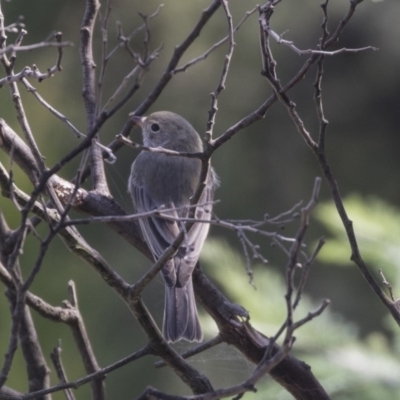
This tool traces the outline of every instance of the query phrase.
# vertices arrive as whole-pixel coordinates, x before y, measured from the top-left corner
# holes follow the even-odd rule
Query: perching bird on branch
[[[209,230],[209,224],[205,222],[196,222],[192,225],[179,220],[189,217],[191,201],[199,184],[202,167],[200,159],[170,155],[160,152],[143,151],[139,155],[132,165],[128,186],[137,213],[149,212],[162,207],[171,211],[161,212],[170,219],[153,216],[139,219],[141,231],[156,262],[183,230],[184,236],[181,246],[170,260],[166,262],[161,271],[165,284],[165,299],[163,329],[163,335],[168,342],[174,342],[180,339],[192,341],[201,341],[203,337],[197,313],[192,281],[192,273],[197,263],[200,253]],[[202,153],[203,145],[198,134],[188,121],[173,112],[160,111],[145,117],[130,116],[137,126],[141,126],[144,145],[148,147],[158,147],[183,153]],[[209,167],[204,188],[197,204],[194,217],[199,220],[210,220],[214,191],[218,184],[218,179],[212,168]]]

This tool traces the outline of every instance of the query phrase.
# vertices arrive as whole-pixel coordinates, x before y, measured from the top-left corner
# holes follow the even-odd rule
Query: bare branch
[[[360,253],[352,222],[349,218],[345,209],[340,193],[338,185],[326,157],[324,146],[324,136],[327,122],[323,116],[322,105],[320,98],[320,84],[322,77],[322,63],[317,71],[317,83],[314,85],[316,89],[315,99],[317,99],[317,110],[320,120],[320,127],[319,142],[315,141],[305,127],[304,123],[296,110],[296,106],[285,93],[285,89],[281,87],[280,83],[270,72],[268,68],[264,68],[263,73],[271,85],[277,97],[287,110],[289,115],[298,131],[314,154],[317,158],[320,166],[329,185],[337,210],[347,234],[350,246],[352,252],[351,259],[358,267],[372,289],[391,314],[400,327],[400,311],[393,300],[388,298],[365,263]],[[349,11],[340,23],[334,34],[325,42],[325,48],[333,43],[333,38],[337,39],[353,14],[360,1],[354,0],[350,2]],[[260,22],[262,29],[261,35],[268,35],[268,31],[265,28],[269,22],[268,18],[272,15],[269,9],[261,9]],[[270,65],[271,61],[267,47],[262,47],[262,55],[267,66]],[[320,55],[317,57],[322,57],[325,55]]]
[[[175,68],[173,72],[175,74],[182,72],[186,72],[187,69],[201,61],[205,60],[213,51],[222,46],[222,45],[230,40],[230,35],[227,35],[222,39],[214,44],[205,52],[201,55],[195,58],[188,62],[184,65],[180,67]],[[247,19],[257,11],[257,7],[255,7],[251,10],[246,12],[244,17],[242,19],[233,30],[235,34],[246,21]]]
[[[31,180],[35,182],[35,178],[38,171],[37,164],[28,147],[4,121],[0,119],[0,147],[10,154],[12,150],[14,159]],[[89,212],[93,215],[125,215],[124,211],[113,201],[109,197],[79,189],[72,205],[76,209],[82,212]],[[18,202],[28,209],[31,209],[42,218],[46,220],[46,215],[40,214],[45,212],[40,204],[36,203],[36,197],[30,197],[13,186],[9,176],[5,168],[0,163],[0,183],[4,195],[9,195],[12,191],[18,198]],[[136,224],[129,223],[123,222],[110,222],[110,225],[129,242],[145,254],[150,254],[147,246],[141,237],[138,228]],[[56,176],[52,176],[51,180],[58,197],[66,204],[70,203],[71,195],[74,193],[76,186]],[[36,193],[40,193],[39,188]],[[51,211],[46,213],[51,215]],[[88,256],[91,260],[92,255]]]
[[[210,144],[214,150],[215,150],[221,146],[229,140],[236,134],[264,117],[266,113],[278,99],[278,98],[275,92],[267,99],[255,110],[244,117],[233,125],[217,138],[213,140]],[[340,36],[352,17],[357,6],[362,1],[352,0],[348,11],[339,24],[337,28],[330,38],[325,41],[323,49],[327,49],[333,44],[337,42]],[[298,82],[302,80],[306,74],[310,69],[323,55],[316,54],[312,54],[306,61],[296,74],[289,81],[286,85],[282,87],[282,92],[285,93],[295,86]],[[269,7],[273,8],[280,1],[270,0],[264,7]]]
[[[81,33],[80,52],[83,71],[83,85],[82,92],[85,106],[87,122],[87,128],[89,132],[93,131],[96,124],[96,119],[97,100],[96,89],[95,62],[93,52],[93,43],[94,27],[100,5],[99,0],[87,0],[84,17],[82,22]],[[90,148],[91,161],[91,172],[94,189],[100,193],[109,194],[109,190],[106,179],[101,149],[93,144]],[[99,141],[95,133],[92,140],[94,144]]]
[[[21,300],[21,296],[17,296],[17,300],[15,303],[13,308],[11,308],[12,317],[7,349],[4,356],[4,362],[2,367],[0,371],[0,388],[2,387],[8,378],[8,375],[11,369],[15,354],[18,347],[18,336],[20,325],[21,315],[21,311],[20,311],[23,306],[23,301]],[[17,293],[21,291],[19,289]]]
[[[88,336],[84,322],[78,307],[77,295],[74,282],[70,281],[68,285],[70,299],[69,303],[65,303],[67,307],[73,309],[75,312],[75,318],[71,320],[69,324],[71,328],[73,335],[84,364],[85,368],[87,374],[92,374],[98,372],[100,369],[95,356]],[[106,398],[105,395],[105,389],[103,381],[103,376],[99,376],[91,381],[91,383],[93,398],[101,400]]]
[[[295,310],[299,303],[307,281],[309,275],[310,269],[321,249],[325,243],[325,239],[324,238],[320,238],[314,251],[310,257],[308,258],[306,262],[302,264],[301,269],[302,267],[302,271],[299,284],[298,283],[296,298],[294,302],[293,303],[293,307]]]
[[[127,216],[110,196],[104,172],[102,156],[108,149],[101,146],[96,137],[103,124],[137,92],[148,67],[161,50],[151,51],[149,17],[143,16],[144,24],[126,37],[120,24],[117,29],[119,44],[108,52],[108,24],[111,10],[109,1],[102,25],[103,39],[103,53],[101,71],[97,80],[92,45],[99,0],[87,0],[81,35],[81,55],[84,77],[83,93],[87,119],[87,135],[80,133],[68,118],[45,101],[28,81],[27,77],[47,78],[61,68],[61,45],[56,65],[43,74],[34,67],[15,74],[13,68],[18,49],[1,55],[7,77],[0,81],[9,84],[13,95],[19,95],[15,85],[21,81],[41,104],[84,140],[51,168],[47,169],[30,131],[21,102],[15,104],[29,147],[0,119],[0,145],[10,157],[12,163],[20,165],[34,184],[34,191],[30,196],[20,190],[13,182],[12,167],[10,174],[0,163],[0,186],[21,212],[22,222],[14,233],[4,229],[0,215],[0,238],[11,248],[10,257],[4,267],[0,261],[0,277],[16,300],[11,337],[23,324],[22,310],[26,303],[47,318],[72,325],[89,375],[79,380],[68,383],[61,366],[57,364],[61,383],[51,388],[19,396],[26,399],[38,397],[91,382],[95,398],[104,398],[103,379],[112,366],[100,369],[95,358],[82,320],[73,287],[70,302],[61,307],[53,307],[28,291],[55,234],[60,235],[69,249],[86,261],[127,304],[146,335],[148,346],[131,356],[133,360],[149,354],[161,357],[194,392],[192,399],[214,399],[230,396],[240,396],[247,391],[252,391],[261,377],[268,373],[298,399],[328,399],[327,395],[308,367],[288,354],[294,342],[294,331],[321,313],[329,303],[325,300],[318,308],[296,322],[293,315],[303,292],[310,268],[323,244],[322,238],[311,255],[305,255],[304,239],[309,223],[309,215],[316,203],[320,182],[316,180],[310,202],[299,212],[299,204],[275,217],[263,216],[260,220],[222,221],[215,217],[210,221],[195,219],[196,206],[203,205],[200,200],[209,171],[209,161],[213,152],[238,132],[263,117],[269,108],[278,100],[284,105],[303,138],[321,162],[326,177],[334,179],[324,154],[324,137],[327,125],[322,106],[323,57],[349,51],[355,52],[370,48],[327,51],[328,47],[338,40],[360,0],[350,0],[350,9],[331,36],[328,31],[327,0],[323,4],[323,24],[318,50],[301,50],[291,42],[280,37],[269,26],[274,7],[281,0],[271,0],[259,9],[263,64],[263,75],[268,79],[274,92],[256,109],[238,121],[220,136],[213,140],[212,134],[218,107],[218,97],[224,88],[234,48],[234,34],[254,10],[249,11],[234,29],[228,0],[213,0],[200,17],[196,25],[183,42],[177,46],[159,80],[133,114],[141,115],[158,99],[173,75],[198,62],[224,43],[229,43],[220,78],[212,97],[207,127],[208,146],[202,154],[181,153],[159,148],[147,148],[131,142],[132,147],[173,156],[198,158],[201,162],[201,178],[190,205],[188,219],[175,219],[181,224],[181,233],[173,244],[141,279],[131,286],[115,272],[97,251],[87,244],[73,225],[103,221],[149,257],[149,251],[134,221],[147,215]],[[266,262],[257,245],[250,240],[252,234],[257,234],[278,245],[288,256],[286,273],[287,287],[286,298],[287,318],[281,332],[285,332],[282,347],[275,345],[276,337],[269,339],[251,327],[246,310],[228,301],[197,268],[194,274],[196,296],[218,325],[220,334],[207,344],[200,345],[184,356],[190,356],[222,341],[233,345],[258,366],[248,379],[229,388],[214,391],[208,379],[191,366],[166,343],[141,297],[142,291],[185,241],[187,232],[194,223],[208,223],[235,230],[243,246],[250,275],[250,258],[257,258]],[[317,112],[320,122],[319,137],[308,131],[287,92],[300,81],[313,64],[317,64],[317,75],[314,87]],[[182,57],[221,4],[227,23],[228,36],[216,43],[202,55],[193,59],[181,67],[177,67]],[[50,231],[44,238],[38,237],[41,248],[26,282],[19,279],[16,267],[27,234],[35,230],[28,216],[32,213],[43,220]],[[281,85],[275,69],[276,64],[269,46],[270,37],[300,53],[311,55],[285,87]],[[108,62],[121,46],[133,57],[133,68],[121,81],[103,107],[101,100]],[[90,147],[93,191],[82,190],[81,183],[85,177],[86,151],[73,183],[66,182],[55,174],[67,163]],[[295,221],[300,214],[300,225],[295,238],[284,237],[277,230],[277,226]],[[140,55],[130,42],[133,35],[144,30],[144,49]],[[88,213],[92,217],[68,220],[70,209]],[[142,397],[173,398],[154,389],[148,389]],[[0,10],[0,48],[4,51],[6,36]],[[169,219],[165,209],[156,209],[150,214]],[[25,32],[21,31],[13,47],[20,49]],[[16,342],[8,342],[10,366]],[[132,126],[128,120],[121,134],[127,136]],[[7,376],[9,369],[7,363],[0,376],[0,380]],[[129,361],[121,360],[114,364],[117,369]],[[115,141],[110,147],[117,149],[122,143]],[[51,202],[47,205],[43,194],[50,196]],[[300,272],[300,281],[293,279]],[[334,194],[337,187],[331,186]]]
[[[221,4],[220,0],[213,0],[207,9],[202,12],[201,16],[193,29],[186,38],[180,45],[176,46],[166,69],[153,89],[142,103],[138,106],[134,112],[135,115],[143,115],[157,99],[171,79],[173,75],[173,72],[183,55],[189,47],[199,35],[202,30],[212,16],[217,10]],[[123,128],[130,131],[133,125],[131,121]]]
[[[51,47],[56,47],[61,48],[74,46],[72,42],[41,42],[34,44],[30,45],[22,46],[9,45],[1,49],[0,50],[0,56],[8,53],[15,52],[30,51],[42,48]]]
[[[132,114],[135,115],[143,115],[158,98],[173,76],[173,71],[186,51],[200,34],[202,30],[214,13],[216,12],[220,5],[220,0],[212,0],[210,6],[203,11],[198,21],[192,30],[181,44],[176,46],[168,64],[157,83],[146,98],[136,109]],[[100,114],[93,130],[90,134],[91,138],[103,123],[119,108],[119,104],[114,107],[114,109],[106,113],[104,112]],[[121,135],[127,138],[133,126],[133,122],[129,119],[121,130]],[[118,150],[122,145],[120,141],[114,140],[108,147],[114,152]],[[130,98],[130,91],[122,101],[125,103],[125,99]],[[136,91],[135,85],[130,89]],[[84,147],[88,147],[86,143]],[[86,176],[86,172],[82,175]]]
[[[222,343],[223,342],[222,338],[218,335],[217,336],[194,347],[194,348],[187,351],[181,354],[181,357],[185,358],[186,359],[193,356],[198,354]],[[153,365],[157,368],[165,367],[167,365],[165,361],[158,361]]]
[[[393,302],[397,302],[397,300],[394,296],[393,294],[393,290],[392,286],[387,280],[383,273],[382,269],[380,269],[379,272],[381,276],[382,280],[382,282],[387,288],[389,292],[390,298],[391,298]]]
[[[239,322],[238,314],[239,309],[230,303],[215,287],[205,275],[200,270],[196,268],[193,275],[196,291],[196,296],[202,305],[215,321],[219,329],[220,334],[224,341],[233,345],[240,351],[250,360],[256,364],[260,363],[271,341],[262,334],[251,327],[249,321]],[[329,400],[329,397],[311,372],[309,367],[292,356],[288,355],[274,368],[270,372],[271,376],[281,385],[287,389],[296,399],[323,400]],[[301,376],[301,381],[293,382],[289,376]],[[273,349],[273,353],[279,350],[279,346],[272,344]],[[288,373],[288,371],[292,371],[294,375]],[[243,317],[246,314],[240,313]]]
[[[67,383],[67,379],[66,375],[61,359],[61,347],[60,340],[58,344],[53,350],[53,351],[50,355],[58,377],[60,381],[60,383],[64,384]],[[72,391],[68,388],[64,390],[64,392],[67,399],[68,400],[75,400],[75,397]]]
[[[219,82],[215,91],[211,93],[211,107],[209,113],[205,135],[205,139],[207,143],[211,142],[212,138],[213,129],[215,122],[216,115],[218,108],[218,98],[221,92],[225,89],[225,85],[229,70],[230,64],[232,57],[235,45],[234,38],[234,29],[232,20],[232,16],[229,9],[228,0],[220,0],[225,13],[227,19],[228,25],[229,48],[225,58],[221,75]]]
[[[71,131],[75,133],[77,137],[82,138],[86,138],[87,136],[77,129],[72,123],[70,119],[57,110],[50,104],[38,93],[37,89],[30,84],[24,77],[21,82],[25,85],[28,92],[32,93],[39,102],[41,104],[70,128]],[[110,164],[116,161],[116,157],[112,151],[112,150],[98,142],[93,143],[101,148],[101,150],[107,154],[107,160]]]
[[[17,22],[11,24],[4,27],[5,32],[16,33],[25,28],[24,19],[24,17],[23,16],[19,16]]]
[[[62,383],[52,387],[43,390],[22,395],[17,400],[28,400],[35,399],[41,396],[57,392],[68,389],[75,389],[83,385],[96,379],[100,379],[109,373],[129,363],[152,353],[150,348],[147,346],[142,349],[110,365],[75,381],[66,383]],[[4,400],[15,400],[15,397],[4,397]]]
[[[330,299],[324,299],[320,305],[315,311],[309,312],[307,316],[301,319],[293,324],[293,330],[300,328],[302,326],[313,319],[322,314],[322,313],[330,303]]]
[[[174,351],[166,342],[147,309],[139,297],[135,296],[128,299],[128,303],[131,310],[140,324],[141,328],[145,331],[150,346],[154,352],[154,354],[163,358],[174,371],[179,378],[191,388],[194,393],[207,393],[213,390],[212,386],[207,377],[196,370]]]
[[[334,56],[343,53],[355,53],[363,51],[370,50],[377,51],[378,48],[371,46],[367,46],[360,48],[343,48],[336,50],[332,51],[309,49],[301,50],[295,45],[293,41],[286,40],[280,35],[275,32],[267,25],[263,26],[263,27],[268,33],[278,44],[282,44],[292,49],[296,54],[301,55],[314,54],[321,55]],[[262,19],[262,25],[264,22]]]
[[[34,77],[40,82],[47,78],[54,76],[54,74],[62,69],[61,65],[62,55],[62,47],[58,47],[58,55],[56,63],[53,67],[48,68],[47,73],[41,73],[37,66],[35,64],[31,67],[27,66],[20,72],[16,74],[12,73],[4,78],[0,79],[0,88],[7,84],[9,84],[20,81],[28,77]],[[61,42],[62,33],[58,32],[54,35],[58,43],[62,43]],[[13,59],[15,60],[16,54],[12,54]],[[21,46],[18,44],[19,48]],[[26,33],[25,31],[22,32]],[[22,41],[22,34],[21,39]]]
[[[25,361],[28,378],[30,392],[36,391],[48,388],[50,385],[50,370],[47,365],[32,318],[30,310],[27,306],[23,306],[22,315],[19,328],[19,337],[22,353]],[[15,309],[17,299],[15,293],[16,292],[10,291],[7,296]],[[50,400],[49,396],[43,396],[42,400]]]

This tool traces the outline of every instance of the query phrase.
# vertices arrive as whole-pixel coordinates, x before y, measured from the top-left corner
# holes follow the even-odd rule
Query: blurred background
[[[364,0],[334,49],[373,46],[380,50],[341,54],[326,58],[323,88],[325,114],[329,122],[326,144],[329,159],[360,241],[361,252],[377,275],[380,267],[399,297],[400,289],[400,112],[399,2],[395,0],[376,1]],[[315,211],[307,238],[310,252],[319,237],[326,236],[327,242],[311,272],[304,301],[295,317],[300,318],[328,297],[332,302],[325,314],[297,332],[294,354],[311,365],[315,374],[334,399],[393,399],[400,390],[400,349],[399,330],[349,259],[350,251],[330,198],[329,188],[323,182],[320,204]],[[297,132],[282,106],[275,104],[263,120],[239,133],[214,155],[213,164],[221,179],[215,210],[221,219],[262,219],[264,214],[276,215],[309,198],[315,177],[321,175],[317,162]],[[67,282],[72,278],[76,283],[81,309],[100,365],[105,366],[145,345],[145,337],[126,307],[90,268],[66,250],[61,241],[56,240],[31,290],[57,306],[67,297]],[[252,323],[268,335],[273,335],[285,318],[284,288],[283,277],[286,256],[262,237],[253,238],[269,261],[268,265],[254,265],[256,291],[248,282],[241,245],[231,232],[213,227],[203,254],[203,269],[231,299],[251,311]],[[52,31],[63,31],[63,39],[74,42],[74,47],[64,49],[62,72],[40,83],[31,81],[43,97],[84,132],[86,120],[81,93],[82,80],[79,53],[79,36],[85,2],[75,0],[65,1],[38,0],[34,2],[13,1],[1,4],[7,26],[23,15],[27,33],[23,45],[45,40]],[[257,15],[253,14],[236,34],[236,46],[225,90],[221,95],[214,134],[218,135],[260,105],[272,92],[261,74]],[[101,129],[101,142],[107,144],[119,133],[127,118],[127,114],[138,106],[159,79],[174,49],[188,34],[209,1],[184,2],[177,0],[167,0],[156,18],[150,20],[152,49],[163,45],[160,57],[153,63],[139,93]],[[204,132],[211,100],[210,93],[216,88],[227,49],[225,45],[185,72],[175,76],[149,112],[166,109],[180,114],[190,121],[200,134]],[[109,399],[134,398],[150,384],[171,394],[189,394],[187,387],[168,369],[154,369],[154,359],[149,357],[110,374],[106,381]],[[312,0],[287,0],[277,6],[272,21],[274,30],[303,49],[317,48],[322,17],[319,2]],[[37,142],[49,167],[76,146],[79,140],[21,86],[22,99]],[[134,282],[151,264],[117,235],[100,224],[78,228],[86,238],[127,281]],[[245,378],[254,367],[232,348],[221,346],[195,358],[191,363],[212,378],[215,388],[230,385]],[[62,357],[70,380],[84,376],[84,371],[69,330],[34,315],[44,352],[48,355],[61,338],[63,349]],[[109,49],[116,45],[116,21],[121,21],[126,36],[143,22],[138,13],[150,15],[160,6],[156,0],[113,1],[109,22]],[[115,164],[106,166],[112,193],[127,213],[133,211],[126,187],[130,166],[137,152],[123,147]],[[314,69],[289,93],[307,127],[315,138],[318,131],[318,122],[313,101]],[[226,35],[227,20],[220,8],[182,59],[180,66],[200,54]],[[306,59],[282,45],[272,43],[279,78],[284,85],[299,69]],[[108,98],[133,66],[133,59],[121,48],[109,63],[104,99]],[[56,61],[56,49],[48,48],[18,55],[15,71],[36,64],[43,72]],[[157,322],[161,323],[164,293],[161,279],[157,279],[144,295]],[[21,134],[8,88],[0,89],[0,117]],[[9,311],[5,296],[0,296],[0,352],[4,355],[9,335]],[[252,398],[287,399],[291,397],[267,377]],[[350,5],[348,0],[337,0],[329,4],[329,28],[332,33]],[[8,384],[19,391],[27,390],[22,358],[18,353]],[[29,272],[38,253],[38,241],[29,237],[20,263],[25,272]],[[248,0],[229,2],[235,25],[257,2]],[[0,197],[0,206],[11,227],[18,227],[19,215],[9,200]],[[33,188],[18,168],[14,167],[16,185],[29,193]],[[72,179],[80,162],[76,158],[59,173],[65,179]],[[207,338],[216,333],[216,325],[202,312]],[[132,42],[132,48],[139,52],[143,49],[143,32],[139,32]],[[97,27],[96,58],[100,65],[101,37],[99,23]],[[285,234],[290,236],[297,230],[298,221],[285,226]],[[89,391],[86,386],[77,391],[78,398],[87,398]],[[0,152],[0,161],[8,168],[10,164],[7,156]],[[132,139],[140,142],[140,131],[132,131]],[[8,33],[8,43],[15,41],[15,35]],[[182,351],[187,345],[179,343],[175,346]]]

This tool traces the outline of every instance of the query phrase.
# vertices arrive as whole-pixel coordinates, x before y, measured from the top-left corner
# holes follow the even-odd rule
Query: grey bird
[[[169,343],[184,339],[194,342],[202,341],[203,335],[198,318],[192,282],[192,273],[197,263],[200,253],[209,230],[209,223],[196,222],[187,233],[185,223],[178,220],[188,216],[190,202],[199,182],[202,162],[198,159],[181,156],[170,156],[165,154],[146,151],[142,151],[132,165],[128,186],[137,213],[148,212],[162,207],[173,210],[168,212],[169,220],[154,216],[139,219],[141,231],[150,249],[155,261],[159,259],[167,247],[172,243],[182,230],[186,233],[181,246],[174,256],[162,267],[162,274],[165,284],[165,300],[163,326],[163,336]],[[193,153],[203,152],[203,144],[198,134],[188,121],[173,112],[162,111],[153,113],[146,117],[131,116],[132,120],[141,127],[144,145],[150,147],[159,147],[180,152]],[[218,185],[218,180],[214,171],[210,168],[206,183],[195,212],[195,219],[206,220],[211,219],[212,203],[215,189]]]

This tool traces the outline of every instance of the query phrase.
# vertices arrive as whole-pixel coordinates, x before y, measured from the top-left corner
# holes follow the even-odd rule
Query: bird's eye
[[[158,132],[160,130],[160,126],[156,123],[153,123],[150,128],[152,132]]]

